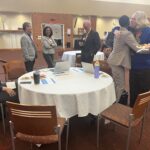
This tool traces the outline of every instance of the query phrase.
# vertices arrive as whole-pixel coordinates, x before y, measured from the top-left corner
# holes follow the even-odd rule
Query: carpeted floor
[[[69,145],[69,149],[67,150],[96,150],[96,122],[95,122],[91,124],[91,119],[88,117],[79,118],[76,116],[70,119],[70,124]],[[121,127],[117,126],[116,127],[115,131],[113,130],[112,125],[113,124],[108,124],[102,127],[101,125],[100,130],[102,131],[102,135],[100,139],[101,145],[102,146],[98,149],[101,150],[125,150],[126,139],[127,135],[127,130]],[[150,107],[146,114],[146,116],[143,134],[142,140],[140,144],[139,144],[138,140],[139,136],[139,126],[132,130],[132,133],[130,145],[130,150],[150,150]],[[9,130],[8,119],[6,120],[7,128],[7,133],[4,137],[2,130],[2,124],[0,120],[0,150],[11,150],[11,146],[10,135]],[[22,59],[22,56],[21,51],[0,51],[0,59],[10,60],[15,59]],[[16,150],[26,150],[30,149],[30,144],[18,141],[16,141]],[[44,61],[41,53],[39,51],[39,56],[36,62],[35,68],[36,67],[46,67],[46,65]],[[56,144],[44,145],[42,145],[39,149],[42,150],[57,150],[57,142]],[[65,150],[65,129],[62,136],[62,150]],[[2,68],[0,68],[0,79],[3,80],[4,76]],[[38,150],[38,149],[35,145],[33,150]]]
[[[70,122],[69,144],[68,150],[96,150],[96,122],[91,124],[90,118],[88,117],[79,118],[76,116],[72,118],[71,117]],[[121,127],[117,126],[116,125],[115,131],[113,130],[112,125],[111,123],[104,126],[101,126],[100,129],[102,131],[102,135],[100,139],[101,146],[100,146],[99,150],[125,150],[126,138],[127,134],[127,130]],[[150,150],[150,128],[149,130],[150,122],[150,112],[146,113],[146,117],[143,135],[142,140],[140,144],[138,143],[139,131],[139,127],[136,128],[132,130],[132,133],[130,145],[130,150]],[[11,144],[9,131],[8,122],[7,123],[7,133],[5,137],[2,133],[2,130],[0,130],[0,150],[11,150]],[[30,149],[30,145],[31,144],[18,141],[16,141],[16,150],[28,150]],[[42,145],[39,149],[41,150],[57,150],[57,143],[53,144],[47,145]],[[66,130],[64,130],[62,137],[62,150],[65,150],[65,140]],[[35,145],[33,148],[35,150],[39,150]],[[1,124],[0,125],[0,129],[2,129]]]

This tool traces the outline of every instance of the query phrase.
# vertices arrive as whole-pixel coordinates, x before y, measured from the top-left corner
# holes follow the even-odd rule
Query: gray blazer
[[[55,49],[57,46],[57,45],[54,39],[44,36],[42,38],[42,49],[44,54],[54,54],[55,53]]]
[[[136,40],[132,33],[125,28],[121,27],[120,31],[120,35],[116,36],[115,37],[114,41],[113,50],[109,56],[107,61],[108,61],[109,64],[112,65],[122,66],[127,68],[130,69],[131,67],[131,59],[130,48],[135,51],[137,51],[140,49],[136,47],[139,45]]]
[[[37,50],[34,44],[32,39],[26,34],[28,33],[24,33],[22,36],[20,41],[22,50],[23,50],[23,56],[25,61],[32,61],[36,58],[37,54]]]

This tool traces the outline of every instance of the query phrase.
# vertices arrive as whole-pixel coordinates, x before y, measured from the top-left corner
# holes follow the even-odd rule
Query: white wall
[[[102,40],[104,36],[104,32],[107,31],[105,32],[110,32],[112,29],[113,28],[116,26],[118,26],[118,19],[114,18],[97,18],[96,27],[96,29],[99,34]]]
[[[0,34],[0,49],[11,48],[9,49],[14,48],[20,48],[20,40],[22,33],[23,32],[12,31],[4,32],[1,30],[18,30],[18,28],[22,28],[22,26],[23,22],[28,21],[26,22],[31,22],[31,16],[30,14],[26,14],[10,13],[0,13],[0,31],[1,29]]]
[[[130,4],[123,3],[105,2],[101,1],[85,0],[0,0],[0,10],[3,11],[23,12],[40,12],[59,13],[75,14],[82,15],[94,15],[103,17],[104,16],[108,16],[117,17],[122,15],[125,14],[130,16],[133,13],[138,10],[142,10],[145,11],[150,17],[150,10],[149,12],[150,5]],[[140,0],[140,1],[145,2],[144,0]],[[145,0],[148,1],[150,0]],[[119,0],[121,1],[123,0]]]
[[[95,1],[99,1],[112,2],[126,3],[128,3],[131,4],[129,3],[134,4],[147,4],[148,5],[149,4],[150,6],[150,1],[148,0],[92,0]]]
[[[85,20],[89,19],[90,21],[90,17],[83,16],[81,17],[82,16],[79,16],[75,17],[73,22],[75,22],[73,24],[74,34],[78,34],[78,28],[83,28],[83,24],[84,20]]]
[[[31,22],[31,15],[27,14],[17,13],[0,13],[0,29],[9,30],[18,30],[18,28],[22,28],[23,21],[24,22],[26,21]]]

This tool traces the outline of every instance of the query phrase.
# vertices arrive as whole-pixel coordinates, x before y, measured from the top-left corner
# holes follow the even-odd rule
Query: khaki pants
[[[116,101],[118,102],[120,98],[123,91],[126,90],[129,94],[129,69],[125,68],[121,66],[110,65],[111,69],[112,69],[112,73],[115,85],[116,92],[116,96],[117,100]]]

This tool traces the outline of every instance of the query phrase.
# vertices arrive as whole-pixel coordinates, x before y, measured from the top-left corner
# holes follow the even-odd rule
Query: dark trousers
[[[139,93],[140,94],[144,92],[146,92],[150,90],[150,69],[146,70],[131,70],[130,73],[130,105],[132,108],[134,104]]]
[[[48,66],[48,68],[53,68],[54,66],[54,54],[44,54],[43,52],[43,56]]]
[[[25,63],[26,71],[29,72],[33,71],[33,67],[34,67],[35,60],[31,61],[26,61]]]
[[[0,102],[10,101],[19,103],[18,92],[18,80],[15,81],[16,87],[17,88],[13,90],[16,92],[16,95],[12,96],[9,96],[9,94],[7,92],[3,91],[0,92]],[[2,82],[0,83],[2,87],[6,87],[6,83],[4,82]]]
[[[6,114],[6,110],[5,105],[6,105],[6,101],[11,101],[12,102],[19,103],[18,92],[17,94],[17,89],[15,89],[16,95],[14,96],[9,96],[9,94],[5,92],[4,91],[0,92],[0,103],[4,104],[3,105],[4,113],[4,116]],[[0,109],[0,113],[1,115],[1,111]],[[0,118],[1,120],[1,116],[0,114]]]
[[[81,61],[83,62],[92,63],[93,62],[94,54],[84,54],[86,53],[82,54],[81,52]]]
[[[15,102],[19,103],[17,102],[19,102],[17,90],[15,90],[16,94],[15,96],[9,96],[9,94],[5,92],[4,91],[0,92],[0,102],[10,101]]]

